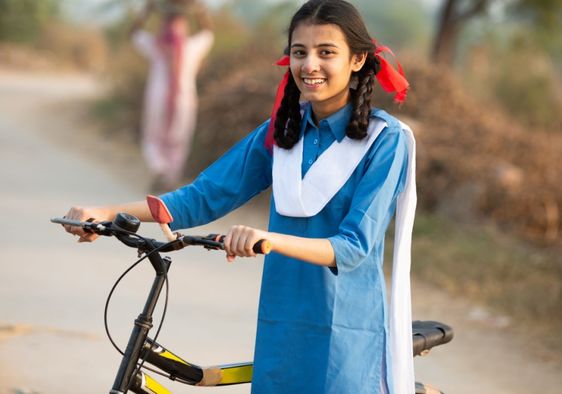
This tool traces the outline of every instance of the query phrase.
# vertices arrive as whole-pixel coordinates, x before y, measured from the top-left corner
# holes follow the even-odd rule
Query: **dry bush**
[[[24,70],[75,71],[97,72],[103,70],[107,62],[107,45],[102,33],[98,31],[77,27],[53,20],[52,22],[43,27],[37,41],[32,44],[0,43],[0,64],[6,66]]]
[[[272,64],[278,55],[274,48],[252,42],[234,52],[225,52],[215,55],[206,62],[207,66],[201,73],[199,81],[200,91],[198,124],[192,152],[187,167],[187,175],[194,176],[211,163],[235,143],[269,118],[276,89],[284,71]]]
[[[537,131],[529,132],[500,110],[489,104],[483,105],[465,93],[453,75],[442,69],[417,62],[407,65],[408,77],[412,84],[412,92],[407,103],[399,112],[407,115],[419,122],[418,139],[420,145],[419,178],[420,199],[423,206],[433,209],[451,205],[469,208],[459,211],[470,215],[482,215],[527,238],[549,244],[560,244],[562,227],[561,215],[562,205],[562,190],[560,157],[562,153],[562,134]]]
[[[57,59],[57,63],[81,70],[86,71],[101,71],[105,66],[107,62],[107,45],[102,33],[96,30],[81,28],[63,23],[57,22],[53,22],[45,26],[43,33],[39,39],[38,46],[41,49],[49,52]]]
[[[111,59],[104,71],[102,80],[105,84],[108,94],[96,101],[93,110],[95,117],[101,122],[106,133],[119,136],[136,144],[140,142],[140,132],[144,94],[144,88],[148,69],[146,60],[129,45],[121,45],[112,51]]]

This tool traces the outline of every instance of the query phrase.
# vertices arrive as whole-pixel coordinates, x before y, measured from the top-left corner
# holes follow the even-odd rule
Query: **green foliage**
[[[357,0],[352,2],[359,10],[369,29],[370,33],[382,43],[396,47],[416,47],[428,45],[430,37],[431,25],[431,16],[418,0],[387,0],[374,2],[370,0]],[[223,7],[223,11],[227,12],[246,24],[251,29],[257,30],[260,34],[265,33],[272,36],[279,37],[286,41],[285,33],[291,18],[294,13],[302,3],[295,0],[285,0],[272,5],[265,2],[257,2],[253,0],[233,0]]]
[[[517,22],[528,27],[526,31],[528,35],[541,50],[546,50],[558,63],[562,69],[562,0],[517,0],[508,9],[512,17],[516,18]]]
[[[526,56],[533,56],[530,52],[516,52],[509,54],[501,60],[502,72],[498,73],[494,81],[494,89],[497,97],[508,112],[532,129],[536,127],[547,130],[558,131],[562,130],[562,118],[559,110],[562,106],[562,101],[558,92],[558,88],[551,72],[546,65],[542,66],[537,58],[531,60]],[[525,72],[513,66],[514,64],[527,64]]]
[[[370,34],[375,37],[382,43],[396,48],[401,47],[406,47],[410,48],[417,47],[428,47],[430,40],[432,26],[432,20],[430,14],[422,5],[419,1],[405,0],[383,1],[360,0],[353,2],[356,5],[369,29]]]
[[[512,3],[509,9],[515,16],[519,16],[526,19],[538,29],[551,32],[560,31],[562,27],[562,0],[519,0]]]
[[[0,41],[31,44],[36,42],[46,24],[52,19],[59,15],[60,5],[60,0],[0,0]]]
[[[562,106],[562,80],[558,71],[562,67],[561,59],[549,55],[550,49],[537,40],[536,32],[532,32],[527,25],[501,21],[494,24],[477,23],[473,25],[481,25],[479,31],[469,30],[465,33],[472,33],[472,37],[466,37],[461,75],[468,90],[482,99],[500,104],[510,115],[531,131],[537,129],[549,131],[562,131],[562,114],[559,110]]]
[[[298,8],[300,4],[295,0],[285,0],[274,5],[264,2],[252,0],[232,0],[223,7],[223,11],[230,13],[234,17],[249,26],[254,27],[258,25],[263,25],[264,20],[268,20],[277,27],[287,28],[291,17]]]
[[[213,53],[227,53],[236,51],[247,43],[251,35],[251,30],[226,10],[221,10],[213,17],[215,28],[215,40],[213,48]]]

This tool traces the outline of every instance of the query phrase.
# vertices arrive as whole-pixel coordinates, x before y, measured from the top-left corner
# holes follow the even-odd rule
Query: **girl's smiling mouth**
[[[328,80],[325,78],[318,78],[302,77],[302,80],[305,86],[309,88],[313,88],[324,84]]]

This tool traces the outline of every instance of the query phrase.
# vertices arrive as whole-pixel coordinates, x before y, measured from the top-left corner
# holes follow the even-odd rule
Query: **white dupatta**
[[[347,137],[340,142],[335,141],[317,160],[302,179],[301,172],[303,149],[303,137],[290,151],[273,146],[273,191],[276,209],[280,215],[295,217],[311,217],[320,212],[346,182],[387,123],[379,118],[373,118],[369,124],[368,137],[361,140],[353,140]],[[411,243],[414,219],[417,200],[415,172],[415,139],[411,130],[406,124],[399,122],[407,138],[408,164],[405,188],[398,197],[396,209],[395,231],[390,309],[390,341],[392,381],[391,394],[413,394],[415,390],[412,341],[411,297],[410,283]]]

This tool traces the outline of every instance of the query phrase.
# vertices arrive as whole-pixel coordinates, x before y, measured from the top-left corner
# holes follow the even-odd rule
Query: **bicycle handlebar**
[[[106,236],[114,236],[121,242],[130,247],[141,249],[157,249],[161,252],[169,252],[182,249],[187,246],[196,245],[202,246],[207,249],[220,250],[224,250],[224,235],[212,234],[205,236],[182,235],[178,233],[175,240],[168,242],[162,242],[141,236],[136,233],[136,228],[128,230],[116,224],[117,220],[113,222],[106,221],[97,223],[90,221],[85,222],[68,219],[64,218],[52,218],[50,222],[58,224],[82,228],[84,231]],[[262,239],[257,242],[253,247],[253,251],[258,254],[268,254],[271,250],[271,245],[269,241]],[[128,218],[136,219],[128,214]]]

